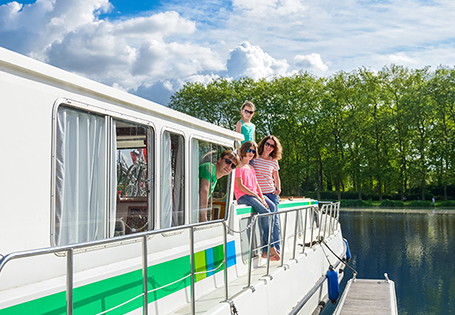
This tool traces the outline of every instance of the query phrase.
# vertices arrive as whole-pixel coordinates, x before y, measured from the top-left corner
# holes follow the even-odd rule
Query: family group
[[[251,121],[255,111],[255,106],[252,102],[248,101],[241,105],[241,117],[236,126],[236,131],[244,135],[244,140],[237,154],[230,150],[223,151],[216,164],[202,164],[199,171],[200,183],[200,209],[207,209],[207,204],[210,194],[214,190],[217,180],[235,170],[234,194],[238,204],[250,205],[258,214],[277,212],[281,187],[278,162],[281,158],[282,147],[278,139],[274,135],[269,135],[263,138],[258,145],[255,141],[255,126]],[[278,215],[259,217],[259,224],[261,232],[262,252],[261,257],[266,259],[268,254],[269,234],[271,235],[269,259],[275,261],[280,261],[280,228]],[[199,221],[207,221],[207,211],[201,211]],[[272,231],[269,233],[270,221],[272,219]]]

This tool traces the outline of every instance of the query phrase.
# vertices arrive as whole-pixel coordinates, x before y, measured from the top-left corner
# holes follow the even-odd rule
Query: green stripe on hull
[[[279,209],[285,209],[295,207],[313,205],[317,205],[319,201],[313,200],[309,200],[311,201],[294,201],[290,202],[282,203],[279,204]],[[241,207],[243,208],[238,208],[236,209],[236,213],[237,215],[250,214],[254,213],[254,211],[252,207]]]
[[[96,314],[107,310],[142,294],[143,288],[142,269],[127,273],[73,289],[73,314]],[[191,277],[185,277],[191,274],[190,255],[189,255],[148,267],[148,303],[153,302],[187,287],[191,285]],[[0,310],[0,315],[37,314],[55,315],[66,314],[66,292],[65,291],[30,301]],[[224,258],[223,244],[215,247],[195,253],[195,268],[197,272],[212,270],[220,265]],[[143,306],[143,297],[141,296],[132,301],[105,314],[114,315],[127,313]],[[196,282],[225,269],[220,268],[212,272],[196,274]],[[155,291],[151,291],[171,283],[173,284]],[[207,267],[207,260],[213,262]],[[230,262],[228,267],[234,263]]]

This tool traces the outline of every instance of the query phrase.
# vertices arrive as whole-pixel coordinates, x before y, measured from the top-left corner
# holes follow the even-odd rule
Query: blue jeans
[[[279,218],[278,214],[273,216],[272,227],[272,239],[274,239],[276,243],[274,244],[277,251],[281,253],[280,246],[280,237],[281,239],[280,230]],[[274,205],[275,207],[273,208],[274,210],[269,206],[272,212],[276,212],[278,211],[279,203],[279,197],[276,195],[272,193],[264,194],[264,196],[270,200]]]
[[[250,206],[257,212],[260,214],[265,213],[276,212],[277,210],[275,207],[275,205],[269,198],[265,197],[265,200],[270,209],[267,209],[258,199],[253,196],[247,195],[242,195],[237,201],[238,204],[244,204]],[[266,216],[268,217],[263,217],[259,218],[258,224],[259,224],[261,231],[262,252],[267,252],[268,238],[269,234],[270,216]],[[274,234],[275,224],[275,219],[273,219],[271,239],[272,247],[276,247],[277,243],[279,247],[279,243],[275,241],[279,241],[279,238],[275,240],[274,236],[276,236],[276,231]],[[279,236],[279,230],[278,233]]]

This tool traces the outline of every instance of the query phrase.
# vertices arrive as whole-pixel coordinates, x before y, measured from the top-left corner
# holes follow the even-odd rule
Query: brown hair
[[[278,138],[272,135],[271,135],[264,137],[260,142],[258,148],[258,154],[261,155],[263,154],[265,143],[270,139],[274,141],[275,143],[275,148],[270,155],[273,159],[278,160],[280,160],[282,157],[282,147]]]
[[[256,153],[254,157],[252,158],[257,158],[258,156],[258,147],[256,143],[257,142],[251,141],[247,141],[243,143],[239,150],[239,153],[241,157],[247,156],[246,155],[246,154],[249,148],[253,146],[256,151]]]
[[[240,163],[240,159],[236,153],[231,150],[226,150],[221,154],[220,158],[223,158],[227,156],[229,158],[234,161],[234,162],[237,167]]]

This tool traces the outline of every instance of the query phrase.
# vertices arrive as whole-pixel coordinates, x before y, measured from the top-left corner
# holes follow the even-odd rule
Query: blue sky
[[[307,71],[317,76],[329,76],[341,70],[349,72],[362,67],[378,70],[393,63],[415,69],[429,66],[434,69],[441,65],[454,67],[455,44],[455,0],[420,1],[416,0],[234,0],[172,0],[168,1],[80,0],[64,0],[8,1],[0,0],[0,46],[103,83],[164,104],[168,102],[170,96],[187,82],[208,82],[217,77],[238,78],[246,75],[256,79],[291,75],[298,71]]]

